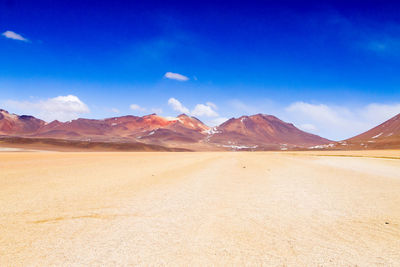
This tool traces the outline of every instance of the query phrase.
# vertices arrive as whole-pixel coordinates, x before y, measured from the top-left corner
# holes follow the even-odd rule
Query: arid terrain
[[[400,259],[400,150],[377,151],[295,152],[138,152],[113,153],[20,152],[12,148],[10,152],[0,152],[0,266],[88,266],[137,265],[201,266],[210,265],[261,266],[398,266]]]
[[[272,115],[258,114],[230,119],[218,126],[212,127],[206,125],[197,118],[182,114],[176,117],[163,117],[156,114],[151,114],[140,117],[131,115],[108,118],[100,120],[90,119],[80,119],[64,122],[57,121],[47,122],[29,115],[16,115],[0,108],[0,146],[5,143],[14,147],[45,148],[49,150],[73,150],[122,151],[177,151],[181,150],[200,151],[243,150],[251,151],[305,149],[317,146],[322,148],[332,142],[322,137],[302,131],[290,123],[285,122]]]

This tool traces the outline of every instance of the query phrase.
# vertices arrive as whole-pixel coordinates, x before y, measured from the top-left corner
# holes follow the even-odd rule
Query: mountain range
[[[148,150],[155,150],[176,148],[200,151],[215,150],[282,150],[305,149],[365,149],[398,147],[400,143],[400,114],[388,121],[360,135],[340,142],[336,142],[302,131],[290,123],[285,122],[272,115],[259,114],[230,119],[216,127],[209,127],[196,118],[183,114],[173,118],[167,118],[153,114],[142,116],[127,116],[115,117],[99,120],[82,118],[66,122],[55,121],[48,123],[32,116],[11,114],[4,110],[0,110],[0,132],[3,142],[10,142],[17,143],[28,138],[30,144],[35,140],[42,143],[46,140],[63,140],[76,145],[80,142],[87,144],[117,144],[121,147],[125,144],[137,144],[138,147],[149,146]]]

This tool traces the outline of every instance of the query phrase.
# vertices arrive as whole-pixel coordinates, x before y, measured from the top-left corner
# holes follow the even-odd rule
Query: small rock
[[[385,222],[385,224],[389,224],[389,222]]]

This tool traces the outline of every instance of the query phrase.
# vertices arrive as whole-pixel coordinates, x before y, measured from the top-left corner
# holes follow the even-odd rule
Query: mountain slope
[[[45,125],[45,122],[32,116],[24,115],[20,116],[13,114],[11,114],[4,110],[0,109],[0,135],[13,135],[22,134],[26,135],[35,133],[38,129]]]
[[[361,134],[346,140],[342,141],[338,143],[337,147],[343,149],[386,149],[390,148],[394,149],[396,148],[400,148],[400,113],[392,118],[377,126]]]
[[[219,126],[212,129],[208,138],[209,142],[221,145],[226,147],[241,148],[279,149],[284,150],[296,147],[305,147],[329,143],[330,141],[320,137],[300,130],[292,124],[284,122],[274,116],[262,114],[257,114],[250,116],[243,116],[239,118],[232,118]]]
[[[201,121],[194,117],[190,117],[185,114],[182,114],[175,118],[169,118],[170,123],[163,127],[156,128],[151,131],[144,132],[141,136],[136,136],[142,141],[146,143],[159,144],[169,144],[173,146],[191,146],[194,144],[198,143],[206,137],[206,131],[210,128],[201,122]]]

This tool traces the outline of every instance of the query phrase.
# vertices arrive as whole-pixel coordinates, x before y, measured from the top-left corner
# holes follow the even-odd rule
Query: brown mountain
[[[197,119],[183,114],[175,118],[169,119],[153,114],[141,117],[135,116],[126,116],[110,118],[102,120],[82,119],[78,119],[63,123],[54,121],[41,127],[35,134],[36,137],[57,138],[61,139],[80,140],[105,141],[138,141],[146,143],[167,145],[183,143],[192,143],[197,142],[204,137],[201,132],[209,128]]]
[[[340,142],[339,141],[335,148],[346,149],[400,149],[400,113],[392,118],[377,126],[361,134],[346,140]]]
[[[163,127],[159,127],[147,132],[137,137],[141,140],[147,143],[148,142],[155,144],[163,144],[167,143],[177,145],[184,143],[197,143],[205,138],[207,129],[209,131],[209,127],[202,123],[201,121],[194,117],[190,117],[185,114],[181,114],[176,118],[169,119],[169,123]]]
[[[235,149],[277,149],[284,150],[299,147],[307,147],[317,145],[326,144],[331,141],[320,137],[300,130],[290,123],[287,123],[271,115],[259,114],[250,116],[243,116],[239,118],[232,118],[217,127],[215,127],[209,131],[208,142]]]
[[[4,110],[0,108],[0,135],[18,135],[20,134],[25,135],[34,133],[43,126],[45,125],[45,122],[32,116],[24,115],[20,116],[13,114],[11,114]]]
[[[273,116],[260,114],[249,116],[243,116],[237,119],[233,118],[218,126],[211,128],[206,125],[196,118],[182,114],[175,118],[166,118],[153,114],[141,117],[135,116],[127,116],[108,118],[103,120],[87,119],[78,119],[66,122],[55,121],[48,123],[30,116],[18,116],[1,110],[0,125],[0,134],[10,136],[41,138],[90,142],[138,143],[153,144],[168,147],[179,147],[198,150],[232,149],[237,150],[263,150],[278,149],[283,150],[295,148],[302,148],[329,143],[329,140],[299,130],[292,124],[286,123]]]

